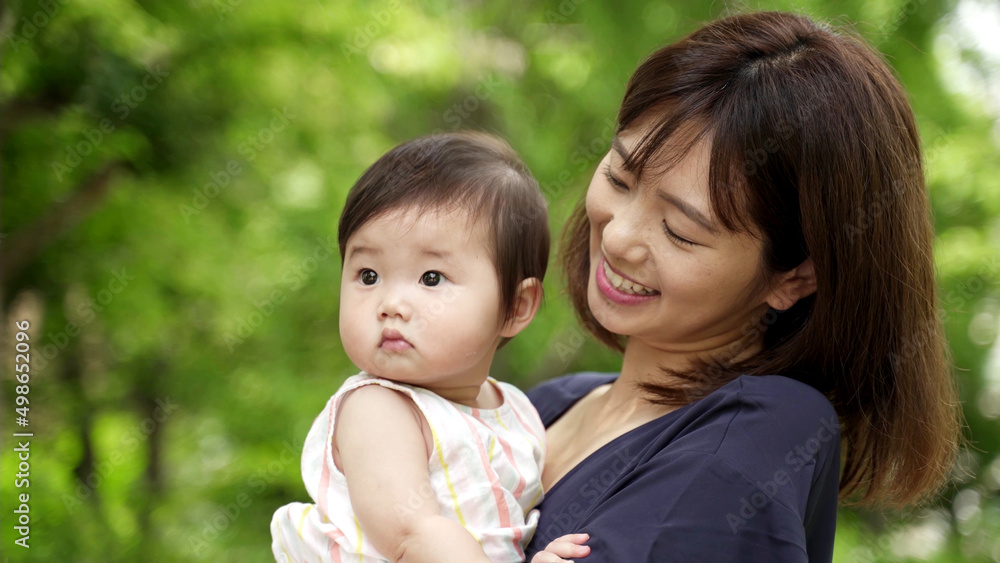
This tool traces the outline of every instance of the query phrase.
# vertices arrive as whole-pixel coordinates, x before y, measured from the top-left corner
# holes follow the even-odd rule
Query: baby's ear
[[[529,278],[522,281],[518,286],[515,296],[514,314],[506,323],[500,333],[500,337],[511,338],[517,334],[530,324],[540,305],[543,297],[543,290],[541,281],[537,278]]]

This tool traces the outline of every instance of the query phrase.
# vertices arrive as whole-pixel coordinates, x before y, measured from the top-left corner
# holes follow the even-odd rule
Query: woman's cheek
[[[596,226],[604,221],[607,215],[606,208],[606,203],[602,201],[602,197],[600,193],[600,188],[595,180],[589,187],[585,201],[585,209],[592,226]]]

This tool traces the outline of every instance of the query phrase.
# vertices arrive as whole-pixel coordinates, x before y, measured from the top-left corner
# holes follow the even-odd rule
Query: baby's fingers
[[[538,554],[548,553],[561,558],[586,557],[590,552],[590,546],[583,545],[589,538],[589,534],[583,533],[565,535],[555,539],[546,546],[545,551]],[[561,563],[564,559],[550,559],[557,563]],[[537,562],[533,559],[532,563],[543,563]],[[545,560],[544,563],[548,563],[551,560]]]

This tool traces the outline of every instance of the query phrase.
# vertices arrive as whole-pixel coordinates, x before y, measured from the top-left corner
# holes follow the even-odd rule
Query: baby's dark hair
[[[505,323],[514,316],[517,287],[525,278],[543,279],[547,268],[550,242],[546,202],[535,179],[513,149],[502,139],[480,132],[450,132],[421,137],[399,145],[381,157],[365,171],[349,192],[339,225],[338,236],[340,254],[343,261],[348,240],[364,224],[388,212],[411,208],[423,211],[461,209],[468,211],[470,221],[477,223],[484,218],[489,221],[489,248],[499,284],[501,317]]]

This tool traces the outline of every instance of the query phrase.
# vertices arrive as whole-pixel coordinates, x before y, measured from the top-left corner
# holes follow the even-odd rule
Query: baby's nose
[[[411,320],[412,312],[412,307],[403,292],[399,291],[389,291],[381,301],[377,313],[380,319],[398,317],[405,321]]]

